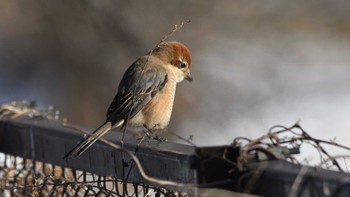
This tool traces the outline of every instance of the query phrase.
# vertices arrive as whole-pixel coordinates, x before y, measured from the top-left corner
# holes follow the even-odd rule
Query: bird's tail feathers
[[[111,129],[114,127],[117,127],[123,124],[124,121],[122,120],[120,121],[119,121],[114,125],[112,125],[112,123],[107,121],[98,128],[89,136],[82,141],[74,148],[64,156],[64,159],[72,157],[77,157],[79,156],[85,151],[94,143],[101,137]]]

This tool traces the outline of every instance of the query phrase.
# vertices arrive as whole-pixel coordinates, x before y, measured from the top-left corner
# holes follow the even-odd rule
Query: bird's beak
[[[185,77],[186,80],[190,82],[194,79],[193,78],[191,74],[191,72],[188,72]]]

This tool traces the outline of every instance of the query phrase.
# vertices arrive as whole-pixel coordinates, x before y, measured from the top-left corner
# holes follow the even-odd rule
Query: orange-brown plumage
[[[171,65],[179,67],[179,58],[181,58],[187,61],[189,67],[187,68],[191,69],[191,57],[189,49],[184,45],[178,42],[174,41],[169,41],[171,42],[165,42],[160,44],[153,50],[153,54],[160,57],[160,59],[166,63],[173,64]]]
[[[97,139],[114,127],[121,126],[125,127],[126,125],[137,126],[144,126],[149,129],[162,129],[166,128],[170,120],[175,96],[176,84],[185,79],[192,82],[192,77],[190,72],[191,66],[191,56],[187,47],[179,42],[173,41],[168,42],[163,42],[159,44],[149,53],[136,60],[126,71],[119,85],[117,94],[111,104],[107,112],[107,121],[102,125],[89,137],[84,140],[68,153],[65,157],[78,156],[94,143]]]

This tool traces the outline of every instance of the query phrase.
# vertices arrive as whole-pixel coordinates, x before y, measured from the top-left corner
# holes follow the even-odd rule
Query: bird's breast
[[[143,109],[132,118],[128,123],[135,126],[141,126],[146,125],[150,129],[165,129],[169,123],[172,112],[175,95],[176,87],[176,82],[170,79],[165,85],[162,90],[159,91]]]
[[[176,82],[174,81],[168,81],[164,88],[157,93],[154,97],[145,107],[142,111],[144,115],[145,119],[145,123],[149,128],[162,129],[166,128],[169,123],[171,117],[173,106],[175,96],[176,86]]]

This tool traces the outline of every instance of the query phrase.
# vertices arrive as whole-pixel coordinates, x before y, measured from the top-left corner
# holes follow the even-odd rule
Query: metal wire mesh
[[[119,180],[112,177],[101,176],[87,172],[78,171],[51,164],[25,159],[2,153],[0,153],[0,195],[5,197],[10,196],[65,196],[157,196],[189,196],[189,195],[181,192],[171,191],[161,188],[152,187],[146,184],[138,183],[126,183],[124,187],[123,180]]]
[[[100,144],[90,148],[89,154],[74,160],[62,160],[62,154],[71,148],[71,143],[79,138],[68,127],[66,121],[61,120],[56,112],[51,109],[39,111],[32,102],[12,102],[0,106],[0,197],[15,196],[154,196],[214,196],[233,196],[232,192],[228,194],[227,190],[258,194],[265,196],[305,196],[349,196],[349,188],[350,178],[336,160],[347,156],[333,157],[323,148],[323,144],[333,145],[348,150],[350,148],[336,143],[314,138],[304,131],[298,123],[291,127],[276,126],[271,129],[268,134],[253,140],[243,137],[236,138],[231,146],[203,147],[201,148],[168,143],[148,143],[144,146],[135,142],[134,136],[130,136],[132,140],[127,143],[130,158],[122,156],[122,151],[117,151],[119,142],[108,144]],[[324,164],[331,162],[339,168],[339,172],[320,169],[321,165],[315,168],[297,165],[287,161],[298,162],[291,156],[299,151],[299,146],[306,141],[314,146],[319,152]],[[108,139],[121,139],[121,135],[115,134]],[[213,190],[214,187],[222,189],[222,191]],[[293,137],[285,137],[285,133],[289,134]],[[282,130],[273,131],[277,128]],[[80,169],[81,171],[71,169]]]
[[[67,143],[55,137],[56,130],[50,130],[50,135],[47,135],[49,128],[47,125],[55,125],[57,130],[62,129],[61,123],[65,121],[59,118],[59,111],[55,110],[51,107],[46,110],[36,110],[35,103],[24,100],[25,101],[15,101],[0,105],[0,120],[4,121],[0,126],[3,134],[2,139],[7,139],[0,142],[3,149],[0,153],[0,196],[99,196],[193,196],[188,193],[152,186],[144,183],[144,180],[134,178],[132,183],[128,178],[123,180],[118,176],[102,176],[93,173],[99,173],[90,169],[94,167],[90,162],[87,166],[80,163],[84,171],[75,170],[57,165],[64,160],[53,159],[51,163],[41,162],[49,160],[50,156],[61,157],[58,155],[52,155],[56,149],[63,150]],[[22,116],[30,121],[35,119],[37,125],[39,120],[46,121],[46,127],[41,124],[42,127],[36,125],[35,133],[31,124],[29,130],[20,128],[29,128],[22,125],[12,127],[6,122],[14,120]],[[36,157],[25,156],[25,151],[37,152],[29,155],[43,155],[44,149],[49,150],[45,156],[36,158]],[[18,133],[25,135],[17,135],[13,138],[5,135],[10,133],[15,134],[18,128]],[[23,158],[21,157],[28,157],[38,159],[39,161]],[[14,143],[9,143],[8,138],[15,140]],[[9,148],[14,144],[16,145],[14,149]],[[29,138],[31,143],[25,145]],[[44,131],[39,135],[38,130]],[[23,156],[18,157],[10,154]],[[105,175],[110,173],[101,173]]]

